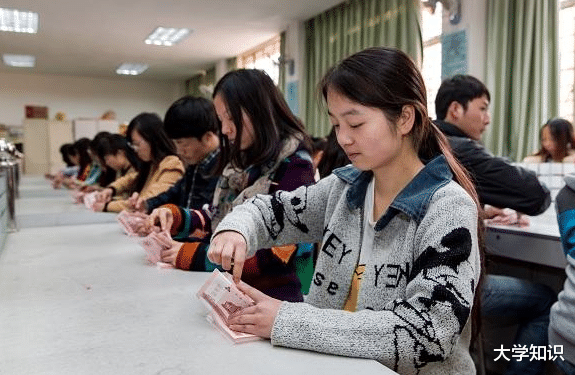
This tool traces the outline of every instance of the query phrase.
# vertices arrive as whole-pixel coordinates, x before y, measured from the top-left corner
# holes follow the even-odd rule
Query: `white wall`
[[[119,123],[128,122],[140,112],[156,112],[163,118],[166,111],[173,101],[184,95],[185,87],[184,82],[170,81],[151,81],[139,79],[132,77],[123,77],[106,79],[100,78],[45,75],[40,75],[17,73],[0,73],[0,123],[10,126],[22,124],[25,105],[47,106],[49,110],[49,116],[52,120],[57,112],[61,111],[65,113],[69,121],[78,118],[98,118],[107,110],[115,110]]]

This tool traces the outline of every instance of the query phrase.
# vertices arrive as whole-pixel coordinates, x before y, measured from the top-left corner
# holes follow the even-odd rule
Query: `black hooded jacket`
[[[508,159],[497,157],[490,153],[483,145],[469,137],[453,124],[443,121],[437,120],[434,122],[447,137],[455,156],[469,172],[476,186],[477,192],[481,203],[501,208],[510,208],[522,213],[533,216],[543,213],[549,206],[551,202],[550,190],[541,183],[534,172],[518,166],[514,166]]]

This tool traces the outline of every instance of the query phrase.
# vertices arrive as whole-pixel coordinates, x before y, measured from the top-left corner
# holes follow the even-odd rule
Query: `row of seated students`
[[[67,166],[55,175],[46,174],[46,177],[52,180],[52,184],[54,188],[59,188],[63,186],[70,188],[82,189],[85,191],[92,190],[94,185],[104,185],[114,180],[116,175],[110,171],[105,169],[90,156],[94,145],[96,141],[96,137],[92,142],[87,138],[82,138],[71,144],[65,144],[60,147],[60,153]],[[99,134],[97,138],[99,139],[102,134]]]
[[[550,192],[533,173],[492,155],[478,142],[489,121],[489,92],[483,84],[471,76],[457,76],[443,82],[435,102],[439,120],[432,122],[427,115],[425,85],[416,64],[400,50],[382,47],[366,49],[339,62],[319,83],[333,128],[323,153],[313,164],[313,144],[301,121],[293,115],[272,80],[260,70],[245,69],[229,72],[214,86],[213,101],[185,96],[169,107],[163,122],[154,119],[155,126],[135,123],[153,117],[149,114],[137,116],[129,125],[127,140],[136,151],[140,162],[130,164],[136,171],[102,187],[97,199],[102,210],[132,210],[147,215],[140,235],[162,230],[170,234],[163,244],[162,260],[184,270],[210,271],[217,267],[232,272],[239,288],[255,300],[255,306],[240,311],[229,321],[232,329],[269,338],[272,344],[342,355],[374,359],[401,374],[474,374],[476,368],[470,353],[470,343],[477,338],[480,317],[513,315],[520,325],[516,345],[546,346],[550,308],[557,296],[545,286],[504,276],[482,275],[483,206],[508,207],[529,215],[541,214],[550,204]],[[314,271],[305,278],[298,277],[296,260],[304,244],[320,244],[314,256]],[[543,374],[545,362],[511,361],[507,373]],[[573,342],[567,348],[562,366],[574,362]],[[95,152],[101,164],[114,169],[108,154]],[[158,190],[149,186],[169,175]],[[321,179],[316,182],[314,165],[318,165]]]
[[[139,166],[140,161],[124,136],[107,132],[102,132],[97,134],[93,140],[82,138],[72,144],[65,144],[60,147],[62,158],[66,165],[57,175],[46,175],[52,182],[54,188],[65,187],[90,192],[98,189],[129,173],[135,172]]]

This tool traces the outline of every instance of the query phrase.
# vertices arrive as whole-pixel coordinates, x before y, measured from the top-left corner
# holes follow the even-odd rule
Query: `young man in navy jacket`
[[[481,81],[469,75],[457,75],[442,82],[435,100],[437,119],[435,123],[446,136],[457,158],[469,172],[476,185],[477,192],[481,203],[487,205],[485,214],[487,218],[503,213],[502,208],[511,208],[519,213],[533,216],[543,213],[549,206],[551,202],[550,192],[545,185],[541,184],[534,172],[514,165],[506,159],[494,156],[479,142],[482,134],[490,122],[489,108],[490,96],[489,91]],[[550,308],[556,298],[556,294],[547,286],[512,277],[497,275],[485,275],[481,296],[481,313],[484,318],[498,318],[502,317],[514,319],[519,326],[514,345],[526,346],[527,350],[533,345],[547,347],[548,341],[547,333]],[[545,361],[521,361],[511,358],[505,374],[539,375],[544,373]]]

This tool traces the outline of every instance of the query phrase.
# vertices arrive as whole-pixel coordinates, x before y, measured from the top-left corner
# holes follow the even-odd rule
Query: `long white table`
[[[19,194],[20,198],[36,198],[41,196],[52,197],[70,197],[70,192],[67,188],[54,189],[51,185],[50,181],[42,177],[36,176],[32,177],[28,176],[23,176],[20,182],[19,189]]]
[[[19,185],[20,198],[16,199],[15,205],[16,219],[18,228],[24,228],[69,225],[99,223],[110,223],[115,221],[115,213],[93,212],[88,209],[82,204],[74,204],[70,189],[53,189],[49,181],[42,176],[23,176]]]
[[[540,216],[530,217],[530,225],[526,227],[491,225],[486,226],[486,235],[485,239],[486,247],[486,251],[491,254],[537,264],[564,269],[566,265],[566,259],[562,248],[558,225],[555,215],[554,207],[550,207],[547,212]]]
[[[134,240],[122,234],[116,223],[33,228],[25,228],[8,236],[6,247],[0,254],[0,374],[20,375],[41,374],[75,375],[104,374],[197,374],[201,373],[258,374],[396,374],[376,361],[335,356],[272,346],[268,340],[235,345],[226,339],[206,321],[203,305],[193,296],[210,274],[160,269],[146,264],[144,252]]]

